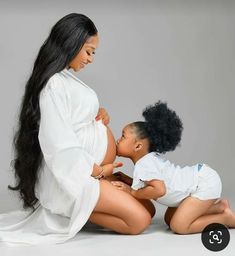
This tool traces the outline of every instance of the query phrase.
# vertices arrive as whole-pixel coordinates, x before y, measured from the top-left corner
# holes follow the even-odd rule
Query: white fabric
[[[222,189],[222,185],[221,180],[217,172],[207,165],[203,163],[203,165],[199,172],[198,173],[198,185],[196,191],[192,193],[191,194],[192,197],[195,197],[201,200],[217,199],[221,197]]]
[[[187,166],[183,168],[176,166],[169,161],[164,159],[155,153],[151,152],[140,159],[136,162],[133,175],[133,181],[132,188],[137,190],[146,186],[144,181],[149,181],[155,179],[164,181],[166,188],[166,194],[162,197],[156,200],[160,203],[172,207],[178,206],[181,201],[195,191],[197,187],[198,183],[198,172],[197,165],[193,166]]]
[[[81,229],[88,219],[97,202],[99,195],[99,181],[91,177],[94,163],[100,164],[104,158],[107,148],[107,132],[106,128],[101,121],[96,121],[95,118],[98,112],[99,106],[98,98],[94,91],[67,70],[64,70],[51,77],[47,84],[40,94],[40,108],[41,116],[39,132],[39,141],[44,157],[43,164],[39,172],[39,180],[36,186],[36,195],[39,200],[38,208],[32,213],[24,211],[19,211],[0,215],[0,241],[4,241],[12,243],[37,244],[40,243],[58,243],[63,242],[74,236]]]

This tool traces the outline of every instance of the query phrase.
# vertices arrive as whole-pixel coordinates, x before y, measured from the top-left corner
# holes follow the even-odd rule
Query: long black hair
[[[14,186],[8,186],[9,189],[19,191],[20,196],[23,201],[23,207],[33,209],[38,200],[35,195],[35,185],[37,181],[38,171],[42,162],[42,154],[38,138],[40,118],[39,99],[40,93],[48,81],[54,74],[59,72],[66,68],[73,59],[79,52],[82,47],[89,37],[96,35],[98,33],[94,24],[89,18],[84,15],[75,13],[71,13],[62,18],[53,26],[49,35],[41,47],[35,61],[33,69],[25,88],[25,92],[22,100],[19,117],[18,128],[14,136],[13,144],[14,142],[15,159],[11,162],[14,168],[16,181],[18,183]]]
[[[138,138],[143,139],[147,138],[149,141],[149,152],[164,153],[169,151],[173,151],[180,142],[183,128],[183,125],[181,120],[174,110],[172,110],[167,107],[167,103],[159,101],[158,102],[145,108],[142,114],[145,120],[146,121],[138,121],[131,124],[135,129],[136,134]]]

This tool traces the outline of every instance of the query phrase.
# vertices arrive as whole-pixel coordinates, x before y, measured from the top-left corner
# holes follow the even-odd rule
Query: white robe
[[[101,121],[96,121],[95,118],[98,112],[99,104],[97,96],[95,92],[76,77],[72,73],[65,69],[51,77],[47,84],[40,94],[40,107],[41,115],[39,131],[39,140],[42,152],[44,157],[42,166],[39,172],[39,179],[34,190],[39,201],[37,208],[33,213],[30,211],[17,211],[0,215],[0,241],[4,241],[10,243],[36,244],[61,243],[75,236],[78,231],[82,228],[87,221],[97,202],[99,195],[99,181],[91,177],[94,163],[100,164],[104,158],[107,148],[107,132],[106,128]]]

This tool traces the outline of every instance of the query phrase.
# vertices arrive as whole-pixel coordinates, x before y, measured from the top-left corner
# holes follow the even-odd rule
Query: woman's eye
[[[89,56],[93,54],[94,56],[95,52],[91,52],[87,51],[87,53]]]

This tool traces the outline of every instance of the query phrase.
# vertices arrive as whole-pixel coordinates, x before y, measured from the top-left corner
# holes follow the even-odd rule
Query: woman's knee
[[[175,207],[168,207],[168,208],[165,213],[164,218],[165,223],[170,227],[170,223],[173,216],[177,208]]]
[[[151,215],[142,204],[125,192],[118,190],[106,180],[100,181],[101,188],[100,197],[94,210],[100,212],[113,215],[121,219],[126,223],[129,228],[127,233],[135,235],[141,233],[148,227],[151,222]]]
[[[133,215],[134,213],[132,220],[133,221],[130,227],[130,234],[135,235],[142,233],[150,224],[151,222],[151,216],[149,212],[145,209],[141,210],[139,210],[134,212]]]
[[[170,226],[170,219],[169,215],[165,214],[164,219],[165,223],[169,226]]]
[[[164,220],[166,224],[170,227],[170,223],[172,218],[172,214],[168,213],[170,212],[168,211],[167,210],[164,216]]]

